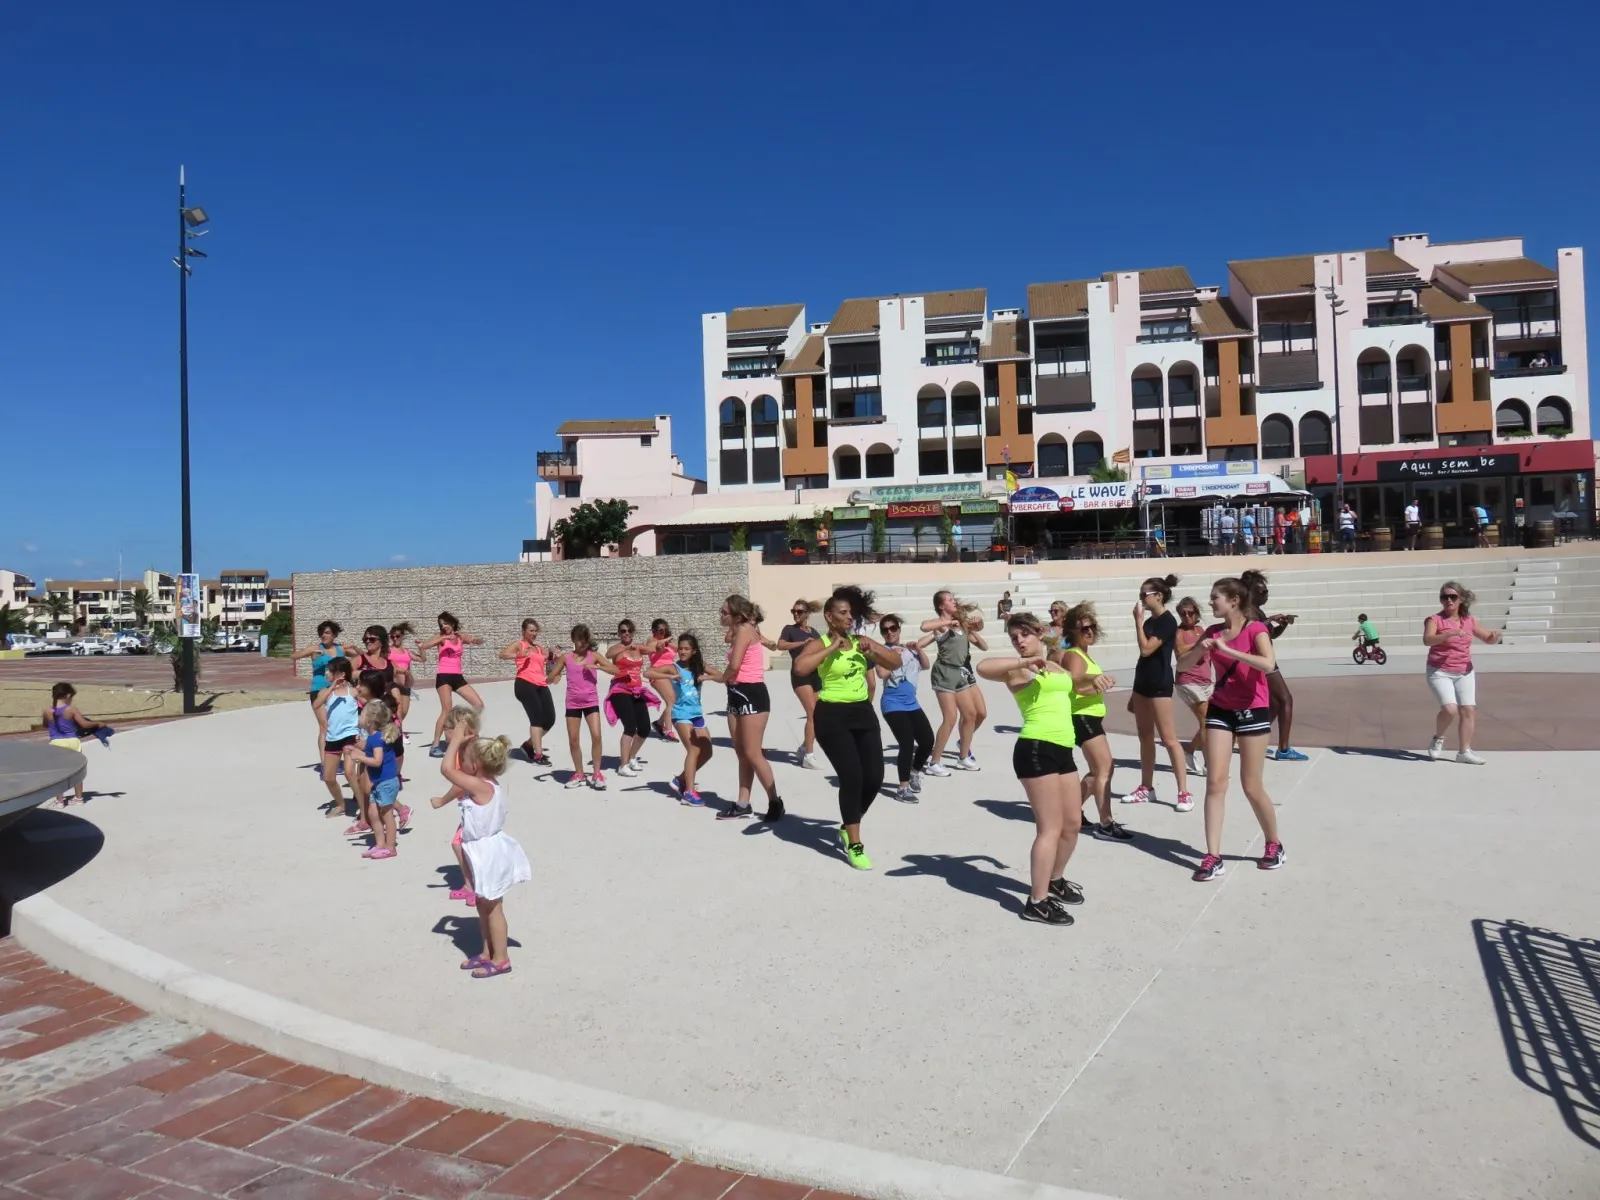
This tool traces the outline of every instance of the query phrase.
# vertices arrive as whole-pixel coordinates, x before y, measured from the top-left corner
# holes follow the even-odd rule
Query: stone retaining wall
[[[463,671],[469,678],[511,676],[512,664],[496,659],[498,650],[518,637],[522,619],[530,616],[540,620],[544,644],[570,646],[570,628],[580,621],[588,624],[599,642],[613,641],[617,620],[631,618],[645,636],[654,617],[665,617],[675,633],[695,631],[713,662],[723,650],[718,614],[724,597],[732,593],[748,594],[749,578],[746,553],[730,553],[325,572],[294,574],[296,647],[311,644],[317,623],[331,618],[343,627],[342,641],[354,645],[365,625],[409,620],[423,638],[435,634],[437,613],[447,609],[460,620],[463,632],[484,638],[485,645],[468,647]],[[433,656],[419,675],[432,678]],[[309,660],[297,664],[301,676],[309,675]]]

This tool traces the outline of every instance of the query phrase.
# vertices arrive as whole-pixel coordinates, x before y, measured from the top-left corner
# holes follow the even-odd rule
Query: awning
[[[813,519],[818,505],[771,504],[735,507],[697,508],[654,522],[655,528],[711,526],[715,527],[754,524],[784,524],[792,517],[804,520]],[[833,505],[821,505],[825,509],[830,509]]]
[[[1255,498],[1305,496],[1309,494],[1292,488],[1280,475],[1253,474],[1219,477],[1153,481],[1146,483],[1147,499],[1153,503],[1202,500],[1215,501],[1237,498]]]

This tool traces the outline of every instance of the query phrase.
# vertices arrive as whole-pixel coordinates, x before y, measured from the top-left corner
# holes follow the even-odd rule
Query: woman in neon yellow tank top
[[[1013,765],[1033,811],[1036,829],[1030,860],[1030,894],[1020,913],[1022,919],[1060,927],[1075,923],[1065,906],[1083,903],[1083,889],[1063,876],[1065,868],[1076,846],[1082,818],[1082,791],[1073,752],[1075,737],[1072,716],[1073,676],[1052,660],[1043,638],[1047,627],[1030,613],[1015,613],[1006,621],[1006,629],[1017,656],[1013,658],[990,657],[978,664],[978,675],[1004,683],[1013,694],[1024,721],[1014,749]]]
[[[849,864],[859,870],[873,867],[861,841],[860,823],[882,786],[885,768],[880,725],[871,703],[867,680],[869,665],[894,670],[901,666],[900,656],[868,637],[852,633],[858,622],[876,621],[872,594],[853,586],[836,588],[823,610],[827,633],[801,650],[794,663],[795,672],[803,676],[815,672],[820,678],[815,714],[816,739],[839,778],[840,842]]]
[[[1104,673],[1092,656],[1092,649],[1102,637],[1093,604],[1084,600],[1065,613],[1064,630],[1067,644],[1056,660],[1072,675],[1074,686],[1072,699],[1073,719],[1078,748],[1082,751],[1088,769],[1082,784],[1086,798],[1093,798],[1097,808],[1096,820],[1087,824],[1086,831],[1097,837],[1110,840],[1132,840],[1133,834],[1111,816],[1110,797],[1114,759],[1104,733],[1103,720],[1107,712],[1105,695],[1115,684],[1115,678]]]

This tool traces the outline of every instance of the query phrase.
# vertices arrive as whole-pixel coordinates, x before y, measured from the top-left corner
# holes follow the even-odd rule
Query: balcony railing
[[[1425,374],[1402,374],[1398,378],[1400,392],[1413,391],[1428,391],[1428,381]]]
[[[1376,394],[1387,395],[1390,391],[1390,380],[1388,376],[1380,377],[1365,377],[1358,379],[1358,393],[1364,395],[1372,395]]]
[[[921,361],[924,366],[933,367],[972,364],[978,361],[978,351],[974,346],[972,350],[950,355],[925,355]]]
[[[1193,330],[1181,331],[1141,332],[1136,339],[1138,343],[1158,343],[1188,341],[1195,340]]]
[[[1567,372],[1566,364],[1535,367],[1507,368],[1495,368],[1492,373],[1494,378],[1515,378],[1537,376],[1557,375]]]
[[[540,478],[572,478],[578,475],[576,456],[576,451],[538,451],[536,459],[537,470]]]
[[[1410,324],[1431,324],[1430,318],[1426,314],[1419,311],[1407,314],[1393,314],[1370,316],[1363,320],[1363,325],[1369,327],[1377,327]]]

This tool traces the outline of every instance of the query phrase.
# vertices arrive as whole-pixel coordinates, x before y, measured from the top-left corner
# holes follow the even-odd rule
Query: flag
[[[1114,452],[1112,459],[1113,462],[1119,464],[1126,464],[1131,462],[1131,451],[1127,447]]]
[[[1008,493],[1012,493],[1018,490],[1018,479],[1015,471],[1008,466],[1005,473],[1005,479],[1006,489]]]

